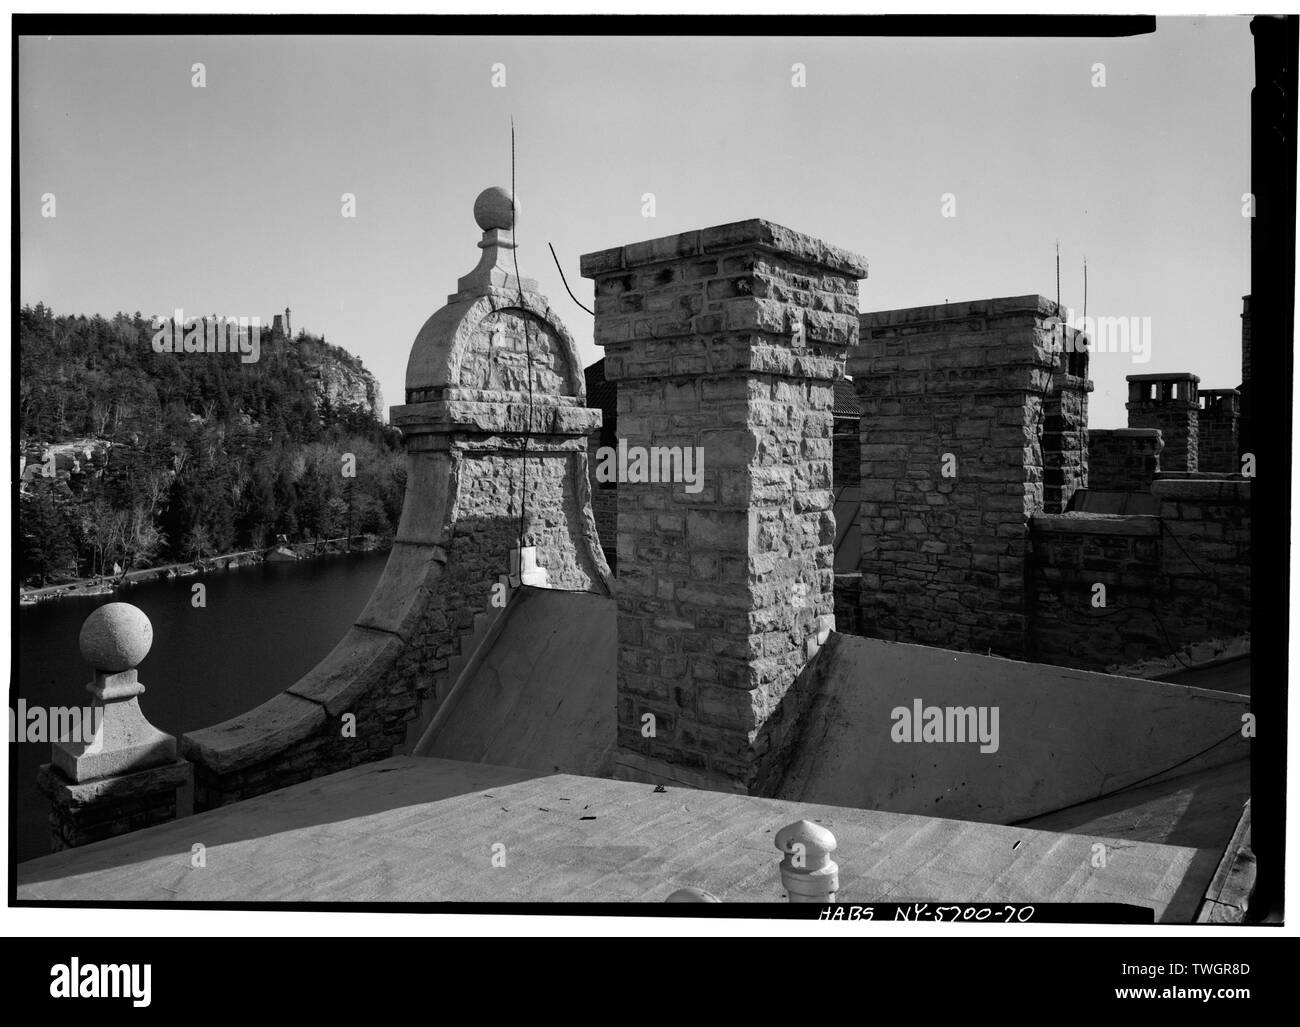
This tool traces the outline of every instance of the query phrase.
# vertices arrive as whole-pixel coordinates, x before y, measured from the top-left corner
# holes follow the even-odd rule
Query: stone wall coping
[[[1199,383],[1200,379],[1198,375],[1190,372],[1157,372],[1155,373],[1133,374],[1126,376],[1126,381],[1131,382],[1184,381],[1189,380]]]
[[[1048,317],[1058,315],[1057,303],[1040,294],[1027,294],[1021,296],[981,299],[932,305],[865,312],[859,316],[862,327],[882,327],[903,324],[914,324],[958,320],[967,318],[1005,316],[1020,313]]]
[[[580,257],[580,274],[588,278],[649,265],[742,249],[758,249],[776,253],[860,279],[868,277],[868,264],[865,257],[763,219],[750,219],[743,221],[658,238],[585,254]]]
[[[1157,428],[1112,428],[1108,429],[1088,429],[1089,436],[1106,436],[1126,438],[1137,438],[1158,440],[1162,438],[1162,430]]]
[[[1121,535],[1130,536],[1157,536],[1160,532],[1160,521],[1158,517],[1149,515],[1134,515],[1100,514],[1072,512],[1063,514],[1035,514],[1031,520],[1031,529],[1037,533],[1052,534]]]
[[[1152,486],[1152,494],[1163,501],[1212,501],[1249,502],[1251,495],[1251,481],[1243,478],[1199,478],[1157,479]]]
[[[287,692],[282,692],[248,712],[213,726],[185,734],[181,741],[182,753],[196,765],[200,765],[219,775],[229,774],[278,756],[287,749],[306,739],[325,725],[328,716],[323,705]]]

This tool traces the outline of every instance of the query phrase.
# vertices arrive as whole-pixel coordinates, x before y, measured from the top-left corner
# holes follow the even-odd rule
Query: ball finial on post
[[[459,302],[472,297],[503,293],[536,292],[536,280],[518,277],[513,252],[516,246],[514,233],[521,208],[519,201],[509,189],[495,185],[482,191],[474,202],[474,217],[483,234],[477,245],[482,252],[477,267],[457,281],[458,292],[449,297],[449,302]]]
[[[93,679],[85,686],[92,698],[91,706],[69,709],[66,721],[52,741],[50,763],[42,766],[36,782],[50,800],[54,850],[81,845],[128,831],[188,815],[193,811],[193,767],[178,756],[175,737],[152,726],[140,708],[139,697],[146,691],[136,671],[152,647],[153,631],[148,617],[132,604],[113,602],[93,610],[84,622],[79,635],[79,651],[93,670]]]
[[[806,820],[800,820],[781,829],[775,837],[775,846],[785,854],[780,864],[781,880],[791,902],[806,902],[823,903],[834,902],[838,889],[838,865],[829,857],[838,845],[832,833],[824,827]]]
[[[55,740],[52,746],[52,763],[72,782],[86,782],[176,761],[176,738],[152,726],[139,708],[138,697],[146,691],[135,669],[150,651],[154,632],[146,614],[131,604],[115,602],[97,608],[86,618],[78,638],[81,654],[94,670],[94,679],[85,686],[93,698],[89,719],[92,727],[79,733],[80,737]]]
[[[153,629],[148,617],[135,606],[122,602],[113,602],[97,608],[86,618],[79,636],[79,647],[83,657],[98,673],[115,674],[136,668],[149,653],[153,640]]]
[[[474,205],[474,217],[480,229],[486,232],[496,229],[506,231],[513,231],[521,206],[517,197],[512,197],[511,191],[503,187],[495,186],[483,190],[476,199]]]

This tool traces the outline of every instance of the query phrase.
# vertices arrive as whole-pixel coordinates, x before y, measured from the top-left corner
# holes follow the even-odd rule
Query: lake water
[[[195,577],[139,585],[109,596],[54,600],[18,612],[18,677],[9,699],[14,710],[20,696],[30,706],[85,706],[91,701],[84,687],[93,675],[79,654],[78,637],[85,618],[97,605],[124,600],[140,608],[151,620],[154,632],[153,648],[138,669],[146,692],[139,698],[143,712],[156,727],[175,735],[215,724],[246,711],[289,687],[332,649],[365,606],[386,564],[386,551],[260,565]],[[49,853],[48,801],[35,787],[38,766],[50,760],[49,742],[19,744],[13,800],[16,804],[17,837],[10,842],[18,861]],[[193,608],[191,588],[197,581],[207,585],[206,608]]]

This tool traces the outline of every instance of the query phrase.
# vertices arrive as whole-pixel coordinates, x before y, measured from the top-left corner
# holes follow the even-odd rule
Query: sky
[[[1031,293],[1056,297],[1055,248],[1061,246],[1061,303],[1082,313],[1084,258],[1088,263],[1088,315],[1145,319],[1145,352],[1094,353],[1091,426],[1124,426],[1125,374],[1192,370],[1206,389],[1239,385],[1241,296],[1249,291],[1249,100],[1254,63],[1248,18],[1160,18],[1155,34],[1124,39],[977,39],[330,36],[23,38],[19,45],[20,301],[71,314],[174,311],[263,317],[290,306],[293,323],[359,355],[379,380],[387,404],[401,403],[406,360],[417,331],[479,259],[472,203],[483,187],[511,184],[510,124],[515,119],[520,273],[537,280],[589,363],[599,358],[589,315],[569,299],[546,245],[552,242],[577,299],[592,307],[592,284],[577,273],[581,253],[761,216],[867,256],[871,273],[860,289],[862,311]],[[41,217],[46,193],[55,195],[55,217]],[[355,196],[355,217],[343,217],[345,192]],[[654,193],[654,218],[645,217],[644,193]],[[793,86],[795,63],[804,65],[804,87]]]

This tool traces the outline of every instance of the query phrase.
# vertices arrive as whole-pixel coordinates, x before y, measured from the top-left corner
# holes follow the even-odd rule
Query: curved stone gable
[[[456,387],[526,394],[529,387],[523,369],[531,352],[534,397],[567,396],[585,402],[585,382],[575,342],[543,296],[530,289],[512,293],[496,288],[470,301],[451,296],[452,302],[430,317],[418,334],[408,362],[406,380],[407,404],[435,399],[441,389]],[[522,342],[526,330],[529,346]]]
[[[323,661],[286,691],[238,718],[185,736],[182,748],[195,765],[196,809],[216,806],[412,748],[478,647],[488,644],[499,607],[492,603],[493,593],[509,595],[521,582],[521,565],[536,561],[530,583],[557,589],[612,594],[612,579],[597,538],[587,470],[587,436],[600,428],[601,412],[586,408],[584,376],[573,339],[530,280],[517,281],[508,252],[514,246],[510,231],[491,227],[484,232],[480,262],[418,333],[408,362],[405,404],[392,408],[392,421],[406,437],[407,483],[402,515],[385,571],[357,622]]]

